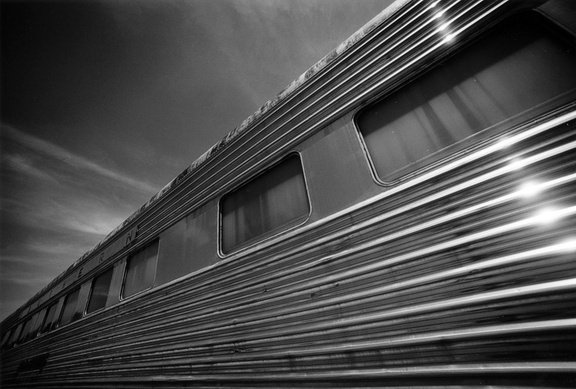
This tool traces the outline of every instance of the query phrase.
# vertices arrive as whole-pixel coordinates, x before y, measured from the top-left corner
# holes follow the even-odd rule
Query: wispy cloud
[[[56,179],[45,171],[43,171],[35,166],[31,160],[23,155],[11,154],[7,154],[2,157],[3,162],[7,164],[11,168],[18,173],[28,176],[31,176],[38,179],[49,181],[53,183],[57,183]]]
[[[59,146],[34,136],[25,133],[11,126],[2,123],[1,131],[2,135],[27,147],[40,154],[54,158],[75,168],[84,169],[96,174],[109,178],[138,190],[143,191],[152,195],[160,189],[148,183],[136,180],[117,171],[112,170],[104,166],[73,153]],[[23,173],[29,174],[48,179],[50,176],[38,168],[34,168],[21,156],[13,155],[8,157],[8,161]]]
[[[1,128],[2,149],[0,178],[2,182],[0,193],[0,221],[2,232],[0,266],[0,319],[20,305],[87,251],[93,247],[153,194],[158,190],[145,182],[138,181],[120,172],[95,162],[52,143],[30,135],[4,123]]]

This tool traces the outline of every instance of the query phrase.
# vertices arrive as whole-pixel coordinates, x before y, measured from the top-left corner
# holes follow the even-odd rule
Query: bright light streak
[[[440,32],[445,30],[449,27],[449,23],[445,23],[441,24],[438,28],[439,33]]]
[[[521,185],[517,193],[520,197],[530,198],[535,196],[542,191],[542,185],[532,181],[530,181]]]
[[[542,209],[536,214],[534,218],[536,223],[546,225],[551,224],[555,222],[564,216],[562,210],[550,207]]]
[[[446,35],[443,41],[443,43],[448,43],[454,40],[454,37],[457,35],[453,33],[451,33]]]
[[[515,159],[511,161],[509,167],[513,170],[519,170],[525,166],[526,164],[526,162],[524,160],[520,159]]]
[[[434,2],[428,7],[431,9],[436,7],[440,1],[441,0],[438,0]]]
[[[576,252],[576,239],[572,238],[571,238],[564,241],[559,243],[560,244],[553,246],[560,252]]]
[[[513,143],[510,137],[503,137],[497,144],[497,148],[500,149],[504,149],[510,147]]]
[[[444,16],[445,12],[445,10],[442,10],[433,15],[433,19],[438,19]]]

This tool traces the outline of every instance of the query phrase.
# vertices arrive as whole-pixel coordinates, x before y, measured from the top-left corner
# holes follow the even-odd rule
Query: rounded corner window
[[[262,239],[286,230],[307,220],[311,211],[301,158],[298,153],[292,153],[267,170],[223,196],[220,201],[219,211],[220,215],[220,251],[223,255],[227,255]]]
[[[376,178],[381,184],[390,185],[466,147],[470,144],[493,134],[490,129],[501,132],[514,123],[523,122],[551,108],[570,102],[576,93],[576,57],[574,47],[568,39],[562,39],[556,28],[538,13],[524,12],[513,16],[503,22],[486,35],[399,89],[359,110],[354,117],[354,122],[359,133]]]
[[[122,299],[125,299],[152,287],[155,279],[158,255],[159,239],[157,239],[130,256],[127,260],[123,286],[121,295]]]
[[[107,299],[110,292],[110,287],[112,279],[113,271],[113,267],[111,267],[93,279],[89,298],[85,314],[87,315],[102,309],[106,306]]]

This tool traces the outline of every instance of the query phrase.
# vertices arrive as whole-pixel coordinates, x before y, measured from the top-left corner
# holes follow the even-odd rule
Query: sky
[[[1,27],[0,164],[0,321],[7,317],[102,239],[204,152],[387,6],[391,0],[204,0],[10,1],[0,0]]]

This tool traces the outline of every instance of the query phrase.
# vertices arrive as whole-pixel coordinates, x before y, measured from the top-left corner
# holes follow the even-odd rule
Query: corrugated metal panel
[[[284,243],[281,248],[268,249],[199,276],[127,303],[103,317],[84,321],[68,331],[56,331],[34,345],[39,350],[50,347],[40,387],[74,385],[84,381],[119,386],[126,378],[133,386],[166,383],[175,387],[183,383],[222,386],[263,384],[329,386],[375,383],[382,385],[468,383],[473,384],[570,385],[575,377],[576,297],[576,266],[574,260],[576,229],[574,150],[576,146],[576,126],[573,112],[534,129],[530,138],[520,133],[517,143],[500,152],[496,144],[476,153],[473,167],[458,163],[445,171],[443,180],[422,179],[417,189],[406,192],[409,185],[360,206]],[[539,196],[528,200],[518,190],[527,178],[541,182]],[[543,225],[538,210],[556,204],[555,223]],[[509,164],[512,156],[526,161],[520,170]],[[554,134],[544,143],[540,142],[542,134]],[[21,380],[36,373],[21,372]]]
[[[313,222],[274,241],[237,254],[186,279],[156,289],[4,353],[3,371],[16,372],[23,387],[220,387],[455,386],[569,387],[576,385],[576,261],[576,174],[573,169],[576,144],[576,114],[571,107],[513,130],[505,149],[497,139],[490,139],[465,156],[332,215]],[[290,148],[316,130],[366,100],[385,85],[393,86],[419,65],[420,52],[438,55],[438,42],[426,28],[425,8],[419,11],[410,3],[398,19],[382,30],[380,39],[357,43],[367,56],[361,62],[345,61],[330,69],[335,73],[346,71],[347,77],[322,79],[302,91],[303,102],[278,107],[251,131],[235,139],[229,153],[196,174],[194,181],[175,188],[162,204],[142,215],[139,232],[143,241],[161,232],[200,203],[203,196],[217,194],[234,184],[223,184],[251,164],[257,167]],[[490,2],[455,2],[450,10],[463,28],[473,22],[490,23],[505,6]],[[522,184],[537,180],[539,194],[525,198]]]

